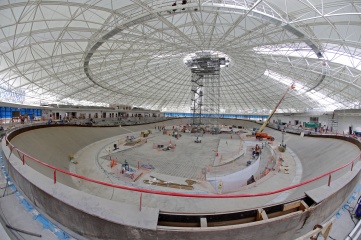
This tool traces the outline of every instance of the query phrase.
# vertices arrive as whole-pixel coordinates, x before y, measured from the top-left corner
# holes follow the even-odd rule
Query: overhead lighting
[[[187,0],[182,0],[182,5],[183,5],[187,4]],[[185,10],[185,8],[182,8],[182,10]]]

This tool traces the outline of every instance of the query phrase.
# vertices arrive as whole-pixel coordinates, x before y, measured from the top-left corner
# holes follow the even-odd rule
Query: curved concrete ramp
[[[270,196],[242,199],[206,199],[178,198],[162,196],[163,200],[150,194],[144,194],[142,199],[140,194],[122,190],[116,190],[99,198],[76,190],[59,183],[52,183],[52,171],[46,171],[40,167],[35,170],[25,165],[13,154],[9,160],[9,169],[10,175],[19,186],[36,205],[58,221],[80,234],[92,239],[116,239],[120,237],[126,239],[189,239],[193,238],[202,239],[226,239],[232,240],[238,237],[245,239],[293,239],[297,235],[312,230],[313,226],[322,222],[336,210],[360,180],[360,163],[355,164],[353,171],[343,175],[339,173],[334,175],[331,187],[322,186],[327,183],[327,178],[289,192],[283,199],[290,199],[305,195],[306,190],[313,200],[307,198],[312,205],[306,206],[299,200],[296,205],[289,202],[283,206],[279,205],[266,206],[269,210],[281,208],[281,213],[267,214],[261,209],[251,209],[245,212],[250,214],[247,221],[240,219],[225,226],[225,222],[214,225],[204,223],[207,214],[211,214],[210,220],[214,219],[212,214],[219,212],[220,216],[233,213],[227,212],[236,209],[248,209],[254,206],[267,209],[263,205],[276,197]],[[149,129],[154,129],[155,123],[147,126],[136,126],[119,128],[58,127],[34,130],[22,133],[13,139],[12,143],[24,151],[45,162],[66,169],[69,164],[69,151],[76,152],[94,142],[113,136]],[[330,139],[302,138],[296,135],[287,134],[286,139],[287,146],[297,155],[303,165],[303,171],[300,176],[300,180],[306,180],[332,169],[339,167],[359,156],[360,150],[354,145],[346,141]],[[158,217],[177,213],[164,213],[164,211],[183,213],[186,220],[196,215],[195,210],[201,209],[199,218],[203,223],[199,222],[191,228],[179,225],[158,225],[157,216],[160,204],[164,210]],[[255,189],[260,192],[269,191],[283,187],[286,183],[280,181],[278,185],[270,186],[271,181],[266,181],[253,189],[248,189],[243,192],[251,193]],[[130,203],[111,201],[106,198],[122,201],[126,195],[133,195],[132,207],[127,207]],[[254,123],[232,120],[228,125],[259,126]],[[276,140],[281,141],[281,133],[270,129],[264,130],[275,136]],[[73,187],[71,178],[64,177],[60,181]],[[4,157],[8,157],[10,151],[3,142]],[[51,178],[40,175],[35,171],[40,171]],[[172,121],[169,125],[176,124],[181,119]],[[146,214],[140,214],[142,205]],[[132,211],[138,211],[131,220]],[[316,192],[311,189],[322,185]],[[139,204],[141,198],[144,205]],[[202,212],[208,208],[208,213]]]
[[[302,176],[300,180],[302,182],[311,179],[341,166],[360,156],[360,149],[355,145],[346,141],[328,138],[306,137],[302,137],[287,132],[284,138],[284,142],[299,158],[302,164]],[[316,188],[325,184],[329,181],[327,177],[320,180],[300,187],[294,190],[290,196],[286,199],[292,199],[298,197],[303,196],[305,191]],[[282,138],[280,131],[267,128],[265,131],[269,133],[277,139],[280,143]],[[332,180],[335,180],[349,171],[352,166],[332,174]]]
[[[61,169],[69,171],[69,155],[75,153],[90,144],[109,137],[127,133],[126,129],[118,127],[84,127],[68,126],[60,127],[56,126],[56,127],[43,128],[29,131],[15,137],[12,141],[13,144],[26,153],[44,162]],[[53,172],[46,168],[29,160],[25,160],[28,165],[47,176],[51,178],[53,177]],[[60,173],[57,180],[72,187],[76,187],[70,177]]]
[[[41,129],[25,132],[13,139],[12,143],[20,149],[40,160],[54,166],[65,170],[69,170],[69,154],[76,152],[92,143],[108,138],[125,134],[131,135],[133,132],[151,129],[154,131],[155,126],[169,126],[182,124],[186,124],[188,119],[175,119],[169,121],[156,124],[151,124],[135,126],[117,127],[77,127],[73,126],[53,127]],[[302,166],[300,181],[308,180],[343,165],[359,155],[360,151],[357,146],[348,142],[332,139],[327,139],[303,137],[291,134],[285,135],[285,142],[290,149],[297,155],[301,162]],[[251,199],[242,199],[241,203],[235,199],[221,201],[229,201],[222,210],[229,211],[242,208],[261,206],[277,196],[261,197],[255,202],[255,198]],[[242,193],[247,193],[264,192],[281,188],[286,187],[292,183],[281,180],[274,181],[268,181],[258,184],[256,188],[245,189]],[[304,196],[305,191],[327,184],[328,178],[323,179],[289,191],[283,200],[293,199]],[[258,124],[252,122],[232,119],[222,119],[221,122],[226,125],[230,125],[243,126],[247,128],[258,127]],[[103,187],[92,184],[92,188],[96,188],[99,196],[116,199],[124,202],[124,197],[117,197],[113,189],[108,194],[109,190],[99,190]],[[48,177],[53,178],[53,172],[47,168],[34,164],[30,161],[25,162]],[[70,186],[76,188],[73,181],[69,176],[62,174],[58,174],[58,181]],[[199,206],[192,208],[185,208],[189,211],[205,211],[201,206],[208,208],[208,204],[205,204],[204,200],[199,200],[201,204],[189,204],[189,206]],[[281,132],[267,128],[265,131],[276,138],[276,140],[281,141]],[[158,205],[160,200],[156,197],[149,199],[148,204],[153,207]],[[185,210],[184,207],[177,210],[172,207],[173,204],[168,203],[166,208],[160,208],[167,211],[180,211]],[[215,204],[214,210],[221,211],[224,204],[219,204],[217,200],[213,200]],[[333,181],[344,174],[346,170],[333,174],[332,179]],[[124,196],[123,190],[116,190],[120,196]],[[176,206],[183,205],[178,200],[173,202]],[[105,177],[96,179],[107,181],[109,180]]]

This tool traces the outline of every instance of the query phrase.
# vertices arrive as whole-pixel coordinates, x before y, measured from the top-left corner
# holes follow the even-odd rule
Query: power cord
[[[348,211],[349,214],[352,221],[353,221],[354,225],[358,224],[356,223],[354,219],[356,215],[357,214],[353,213],[354,211],[354,207],[350,207],[348,204],[347,207],[345,205],[343,209]]]
[[[3,226],[5,226],[10,229],[12,228],[7,227],[11,225],[9,223],[5,216],[4,212],[2,208],[1,201],[0,202],[0,221]],[[15,231],[10,230],[10,231],[13,235],[10,237],[15,237],[16,239],[17,240],[26,240],[26,238],[20,234]],[[5,188],[3,197],[5,196],[6,188]]]

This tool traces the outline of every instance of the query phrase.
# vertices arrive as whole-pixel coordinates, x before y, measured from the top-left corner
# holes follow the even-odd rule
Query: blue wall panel
[[[42,115],[42,110],[40,109],[22,108],[6,107],[0,107],[0,118],[3,119],[8,118],[6,119],[12,118],[12,112],[15,111],[20,111],[21,116],[22,115],[26,114],[30,115],[34,114],[37,117],[41,117]]]

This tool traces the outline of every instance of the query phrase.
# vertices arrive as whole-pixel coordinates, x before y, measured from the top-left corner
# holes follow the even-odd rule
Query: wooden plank
[[[269,219],[276,217],[283,216],[291,213],[298,212],[297,208],[292,208],[294,209],[290,209],[286,211],[280,211],[267,214],[267,215]]]
[[[298,202],[294,202],[287,204],[285,204],[283,208],[283,211],[285,211],[296,208],[300,207],[301,203],[300,201],[296,201]]]
[[[265,211],[262,209],[261,215],[262,215],[263,220],[267,220],[268,218],[268,217]]]
[[[284,205],[283,210],[283,211],[287,211],[292,209],[304,211],[305,210],[310,207],[302,200],[300,201],[298,201],[287,204]]]
[[[335,220],[335,218],[332,218],[327,222],[322,225],[320,229],[320,227],[316,227],[317,225],[315,226],[313,230],[296,239],[297,240],[307,240],[314,236],[315,235],[321,233],[323,237],[323,239],[327,239],[330,231],[332,229],[333,223]]]
[[[201,228],[208,227],[207,224],[207,219],[205,218],[200,218],[200,222]]]
[[[208,227],[226,226],[230,225],[234,225],[247,223],[254,222],[256,221],[256,217],[249,217],[251,218],[246,218],[234,220],[229,221],[213,222],[208,222]]]
[[[324,239],[328,239],[329,235],[333,225],[334,219],[329,223],[326,223],[324,227],[321,231],[322,235],[323,235]]]
[[[158,226],[162,226],[177,227],[200,227],[200,223],[196,223],[182,222],[177,222],[163,221],[159,221],[158,224]]]
[[[268,217],[265,211],[263,210],[265,209],[258,209],[257,213],[257,217],[256,220],[258,221],[263,220],[267,220],[268,218]]]
[[[260,209],[257,210],[256,221],[258,221],[262,220],[262,217]]]
[[[141,175],[142,177],[143,172],[142,172],[136,176],[133,180],[135,183],[139,178]]]
[[[310,207],[302,200],[300,202],[301,204],[299,208],[299,210],[304,211]]]
[[[300,212],[300,213],[303,211],[298,211],[297,208],[293,208],[291,209],[290,209],[286,211],[280,211],[267,214],[268,218],[269,219],[282,216],[293,213],[297,213]]]

